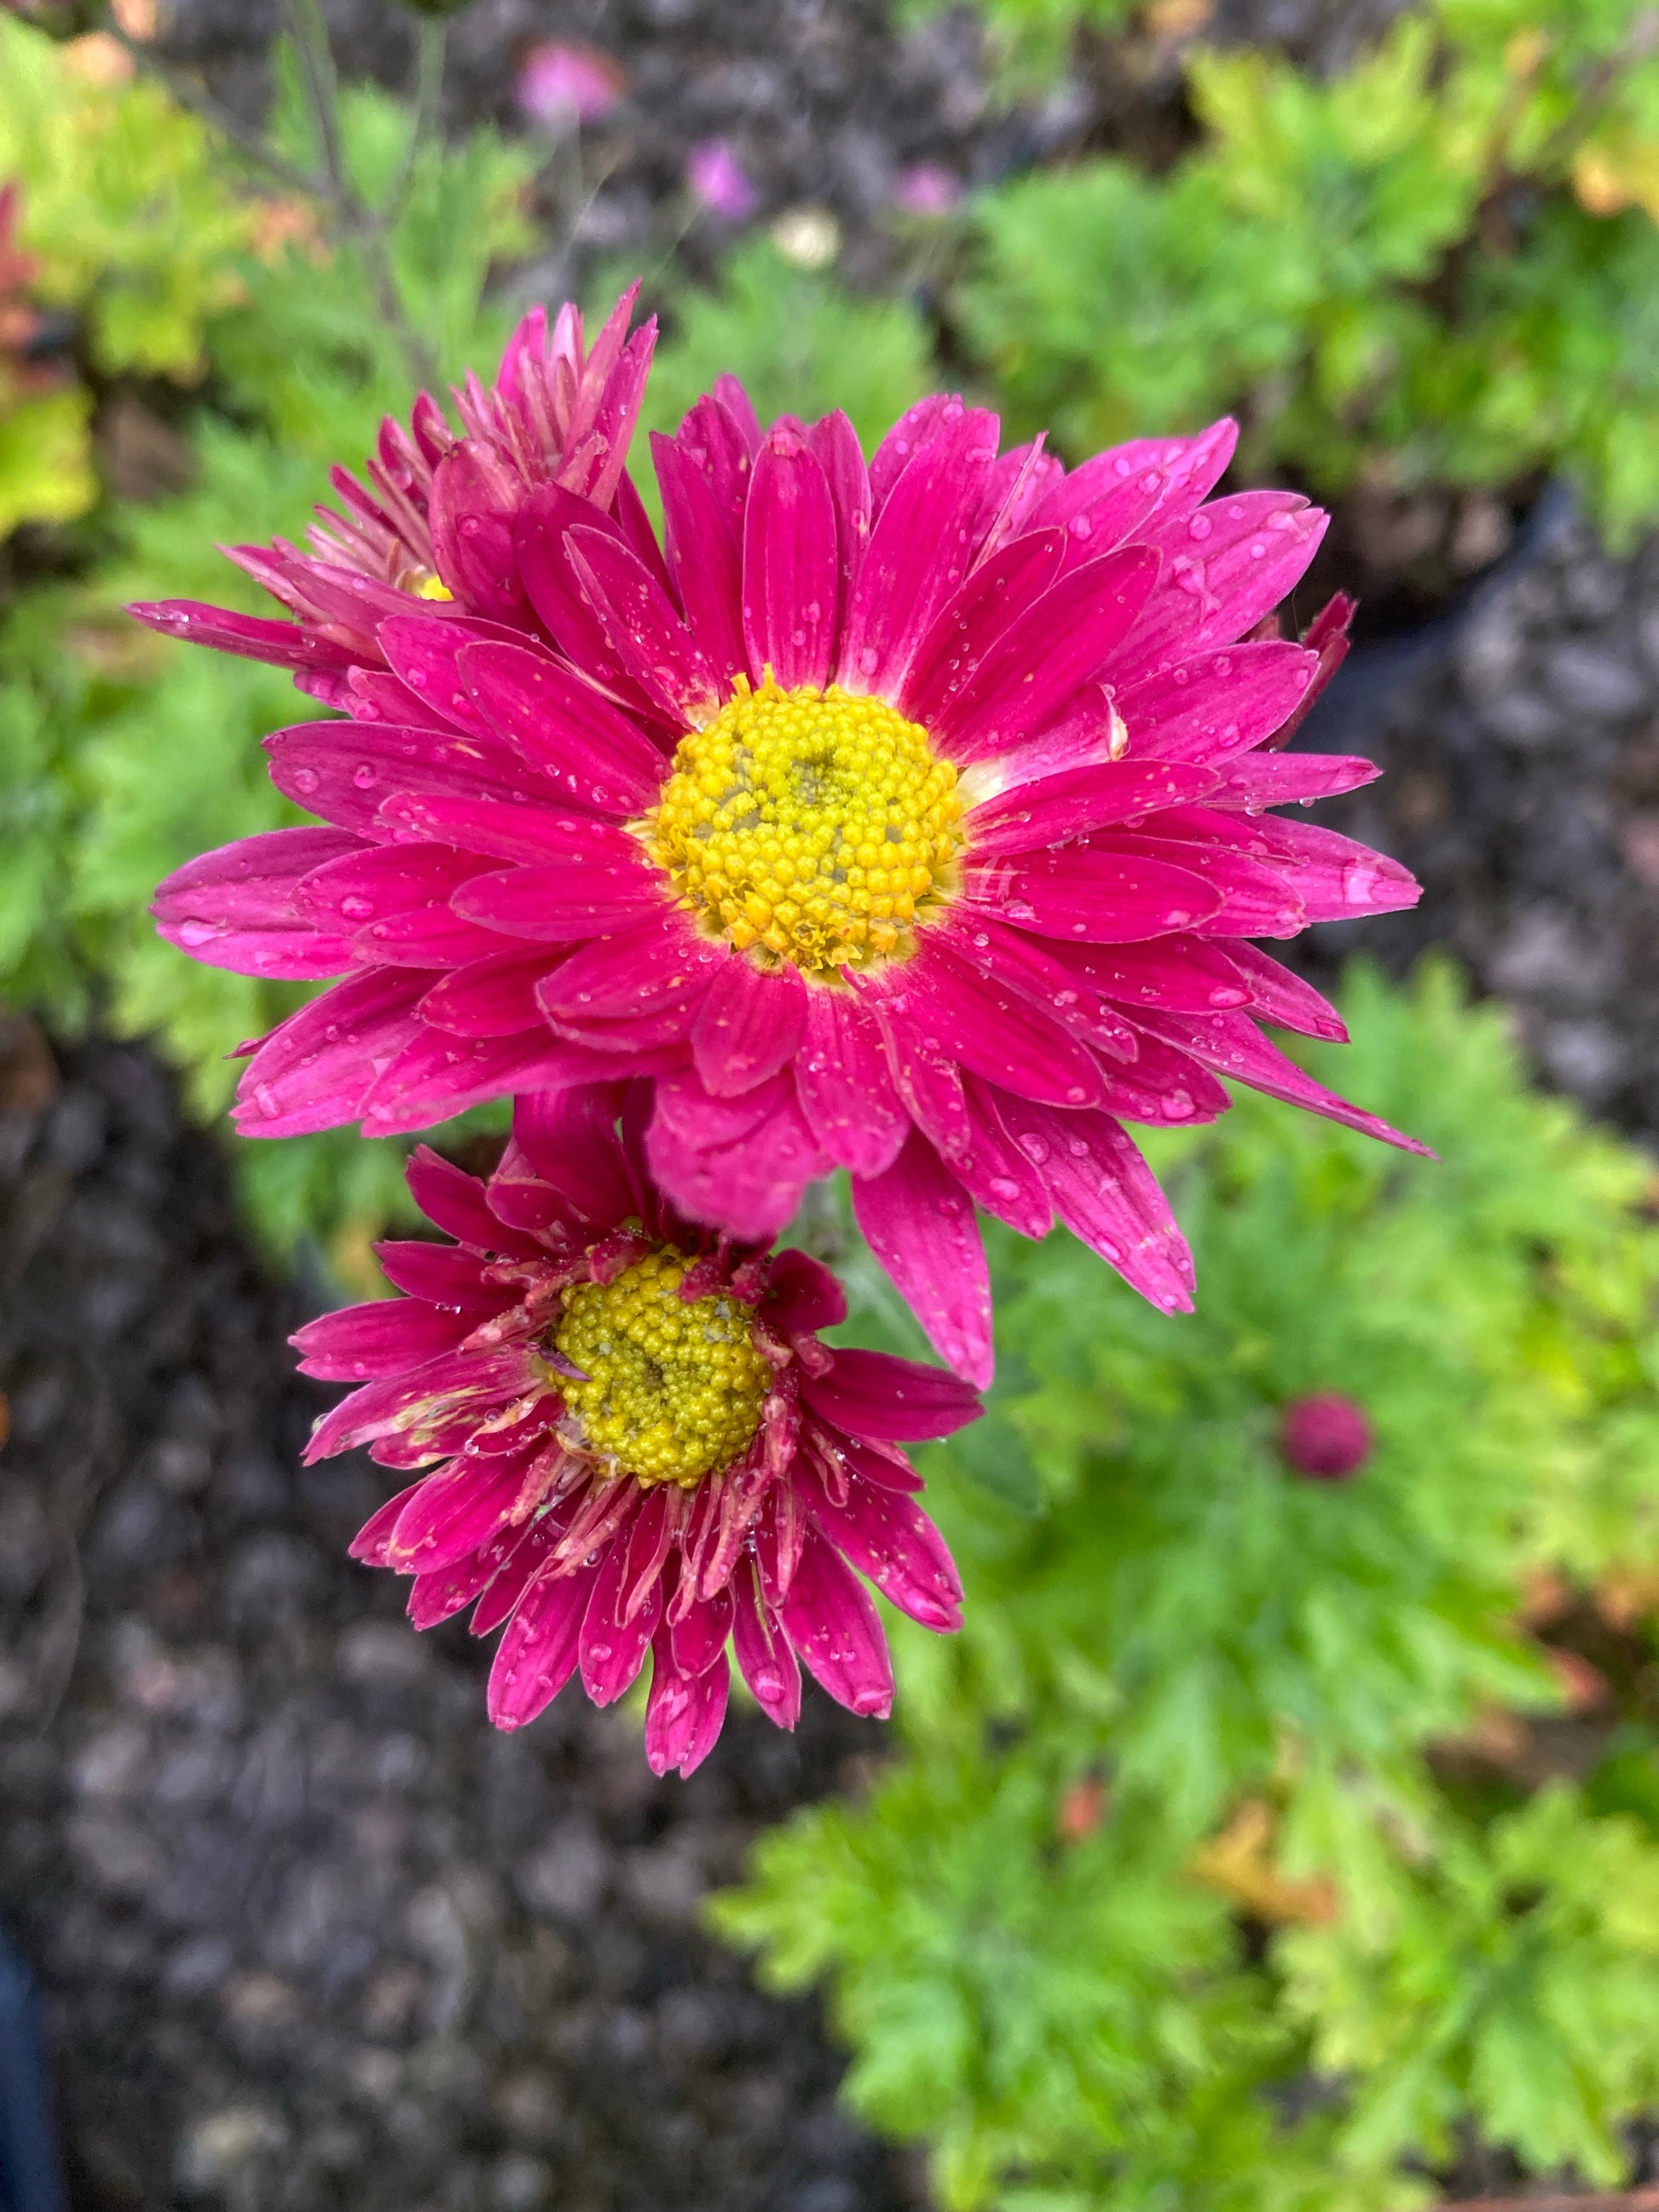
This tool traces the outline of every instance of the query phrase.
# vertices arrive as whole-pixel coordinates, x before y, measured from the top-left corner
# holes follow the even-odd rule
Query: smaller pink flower
[[[530,46],[516,73],[515,94],[520,109],[532,123],[555,131],[601,118],[617,104],[625,86],[624,72],[615,58],[592,46],[546,40]]]
[[[1282,1455],[1292,1471],[1310,1479],[1330,1480],[1346,1479],[1358,1472],[1370,1457],[1373,1446],[1373,1432],[1365,1412],[1353,1401],[1337,1393],[1320,1393],[1297,1399],[1285,1407],[1281,1420],[1279,1441]]]
[[[894,1687],[884,1631],[862,1576],[918,1622],[941,1632],[960,1626],[961,1584],[944,1540],[915,1501],[921,1486],[899,1442],[945,1436],[980,1415],[977,1395],[951,1374],[872,1352],[830,1348],[817,1333],[846,1317],[836,1279],[806,1254],[737,1244],[678,1218],[651,1182],[642,1143],[649,1086],[617,1083],[519,1098],[508,1151],[486,1184],[421,1148],[408,1170],[416,1202],[456,1242],[402,1241],[378,1248],[387,1279],[405,1295],[329,1315],[297,1332],[303,1372],[361,1386],[316,1424],[307,1462],[363,1444],[382,1466],[421,1473],[359,1532],[353,1555],[414,1577],[408,1611],[421,1629],[472,1606],[474,1634],[506,1627],[489,1678],[488,1711],[503,1729],[532,1721],[575,1673],[596,1705],[613,1703],[653,1656],[645,1748],[654,1772],[694,1771],[717,1740],[727,1702],[729,1643],[751,1692],[775,1724],[793,1729],[799,1711],[801,1662],[836,1700],[858,1714],[885,1716]]]
[[[896,205],[908,214],[919,216],[939,216],[952,212],[963,200],[963,185],[957,173],[941,164],[925,161],[902,170],[895,181],[892,196]]]
[[[758,204],[758,194],[728,141],[722,137],[702,141],[694,145],[688,155],[685,173],[687,187],[694,198],[706,210],[728,222],[741,222],[754,214]]]

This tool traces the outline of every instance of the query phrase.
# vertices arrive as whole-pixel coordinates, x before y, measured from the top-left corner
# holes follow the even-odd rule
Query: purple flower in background
[[[728,141],[722,137],[698,142],[688,154],[685,173],[687,185],[691,194],[705,209],[729,222],[740,222],[753,215],[758,204],[758,194]]]
[[[908,214],[919,216],[939,216],[952,212],[962,202],[964,189],[961,179],[953,171],[939,163],[925,161],[910,166],[900,173],[894,183],[893,198],[896,205]]]
[[[625,80],[622,68],[613,58],[593,46],[554,40],[539,41],[527,51],[516,75],[515,93],[520,109],[532,122],[555,131],[568,127],[571,122],[586,123],[599,119],[615,106],[623,90]]]
[[[1297,1399],[1285,1408],[1280,1428],[1280,1448],[1286,1462],[1297,1474],[1313,1480],[1341,1480],[1358,1472],[1370,1455],[1374,1439],[1370,1425],[1363,1409],[1350,1398],[1335,1393],[1320,1393]]]

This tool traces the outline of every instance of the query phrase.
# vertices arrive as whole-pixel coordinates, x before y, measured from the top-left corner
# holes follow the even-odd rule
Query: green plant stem
[[[418,24],[415,78],[413,120],[401,168],[380,210],[380,222],[388,231],[395,227],[405,205],[422,153],[436,131],[446,57],[447,22],[443,18],[422,17]]]
[[[247,161],[288,189],[326,200],[331,198],[328,181],[300,167],[270,146],[262,133],[217,101],[183,72],[158,55],[149,45],[134,39],[112,20],[104,26],[106,33],[131,58],[137,69],[165,89],[170,97],[234,147]]]
[[[339,120],[338,81],[327,28],[319,0],[285,0],[285,7],[306,82],[308,98],[324,166],[342,205],[356,209],[356,198],[346,172]]]

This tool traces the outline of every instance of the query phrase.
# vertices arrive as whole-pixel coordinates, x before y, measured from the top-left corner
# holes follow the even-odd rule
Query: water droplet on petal
[[[300,792],[308,794],[315,791],[319,787],[320,778],[316,771],[308,768],[301,768],[295,772],[294,781],[295,787]]]

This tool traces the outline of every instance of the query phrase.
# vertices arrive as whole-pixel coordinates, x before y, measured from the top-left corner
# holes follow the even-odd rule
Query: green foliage
[[[958,295],[962,327],[1025,428],[1047,422],[1078,455],[1115,439],[1176,428],[1232,408],[1244,416],[1249,468],[1291,467],[1316,488],[1507,483],[1537,467],[1565,467],[1582,479],[1607,527],[1626,537],[1659,506],[1659,58],[1650,52],[1637,0],[1576,9],[1562,0],[1443,0],[1399,19],[1380,46],[1345,78],[1322,82],[1265,53],[1194,52],[1188,86],[1204,140],[1164,178],[1113,159],[1020,178],[981,203],[979,255]]]
[[[899,1702],[911,1748],[860,1808],[815,1810],[760,1845],[749,1887],[720,1900],[720,1922],[789,1984],[827,1971],[855,2057],[850,2094],[875,2121],[930,2140],[944,2203],[1051,2208],[1304,2204],[1324,2212],[1415,2202],[1399,2158],[1444,2156],[1449,2126],[1468,2116],[1540,2171],[1568,2159],[1603,2176],[1617,2169],[1616,2123],[1654,2094],[1653,1889],[1659,1850],[1609,1804],[1638,1802],[1649,1741],[1625,1739],[1620,1794],[1486,1799],[1439,1779],[1427,1754],[1497,1706],[1545,1713],[1560,1693],[1518,1615],[1529,1579],[1548,1565],[1585,1580],[1659,1553],[1658,1235],[1640,1216],[1648,1164],[1524,1087],[1498,1015],[1468,1008],[1447,970],[1430,969],[1409,995],[1358,974],[1346,995],[1356,1043],[1322,1072],[1437,1146],[1440,1164],[1406,1159],[1333,1126],[1249,1096],[1218,1125],[1158,1148],[1199,1264],[1198,1315],[1158,1316],[1066,1237],[994,1243],[1000,1374],[987,1421],[929,1455],[930,1497],[964,1571],[967,1626],[948,1642],[898,1625]],[[1275,1447],[1285,1402],[1334,1389],[1365,1407],[1376,1443],[1364,1470],[1346,1484],[1293,1477]],[[1293,2126],[1270,2115],[1310,2069],[1344,2084]],[[1285,1929],[1252,1965],[1220,1897]],[[866,1308],[855,1327],[866,1341],[893,1340],[885,1316]]]

